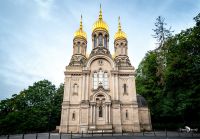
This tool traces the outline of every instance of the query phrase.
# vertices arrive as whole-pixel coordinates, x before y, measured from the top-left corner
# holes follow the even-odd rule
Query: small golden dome
[[[120,16],[118,19],[118,33],[117,31],[114,37],[115,41],[117,39],[127,39],[127,37],[126,33],[122,31],[120,21]]]
[[[116,52],[112,53],[112,58],[114,59],[116,57],[116,53],[114,53]]]
[[[81,16],[80,27],[74,34],[74,38],[82,38],[87,40],[87,36],[86,32],[83,31],[82,20],[82,14]]]
[[[109,28],[106,22],[104,20],[103,22],[102,11],[101,6],[100,4],[100,9],[99,18],[94,24],[92,29],[93,33],[95,30],[106,30],[108,33]]]

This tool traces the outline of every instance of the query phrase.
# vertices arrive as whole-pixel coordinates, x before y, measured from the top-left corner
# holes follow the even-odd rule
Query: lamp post
[[[50,133],[50,129],[51,117],[51,110],[48,115],[48,130]]]

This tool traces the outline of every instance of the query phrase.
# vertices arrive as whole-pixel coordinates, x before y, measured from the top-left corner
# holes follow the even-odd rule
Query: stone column
[[[93,107],[94,106],[90,105],[90,124],[94,123],[93,122]]]
[[[118,91],[119,87],[118,79],[118,75],[114,76],[116,77],[116,99],[119,100],[119,95]]]
[[[112,87],[113,98],[115,101],[115,77],[113,73],[112,78],[112,83],[113,89]]]
[[[71,78],[68,78],[68,82],[66,86],[65,85],[66,96],[66,100],[69,101],[70,101],[70,97],[71,89]]]
[[[67,108],[66,113],[66,122],[67,120],[66,124],[67,128],[67,133],[69,129],[68,130],[69,120],[69,108]]]
[[[111,116],[109,115],[111,115],[110,110],[110,103],[108,106],[108,121],[109,125],[111,120],[110,119]]]
[[[107,124],[108,122],[108,108],[107,110],[108,105],[106,103],[105,105],[105,120]]]
[[[81,99],[84,100],[85,98],[85,75],[83,73],[82,84],[82,90]]]
[[[96,122],[96,107],[97,106],[93,105],[94,109],[93,114],[93,123],[95,126]]]
[[[67,95],[69,94],[68,91],[70,90],[67,90],[68,84],[69,83],[65,81],[64,86],[64,92],[63,97],[63,101],[67,101],[69,96]]]
[[[116,100],[119,100],[118,89],[118,84],[119,86],[118,81],[118,75],[115,75],[115,90],[116,96]]]
[[[86,82],[85,87],[86,89],[85,94],[86,92],[85,100],[88,100],[88,91],[89,79],[89,74],[87,74],[86,77]]]

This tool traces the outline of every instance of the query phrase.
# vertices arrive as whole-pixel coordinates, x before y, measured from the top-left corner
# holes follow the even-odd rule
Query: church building
[[[86,55],[87,49],[87,36],[83,29],[82,21],[82,17],[81,15],[80,27],[75,33],[73,41],[73,53],[70,62],[65,71],[64,91],[61,116],[61,120],[59,130],[60,133],[67,133],[74,132],[72,133],[89,132],[120,132],[124,131],[129,132],[139,132],[143,130],[152,130],[150,113],[145,99],[140,95],[136,95],[135,76],[135,69],[131,64],[128,55],[128,42],[126,34],[122,30],[120,20],[118,22],[118,29],[114,37],[114,55],[111,55],[109,48],[109,28],[107,24],[103,19],[101,6],[99,16],[92,29],[92,50],[88,56]]]

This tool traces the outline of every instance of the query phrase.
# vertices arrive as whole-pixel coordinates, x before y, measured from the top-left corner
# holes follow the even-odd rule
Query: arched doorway
[[[97,125],[101,125],[106,124],[106,116],[107,114],[105,100],[105,96],[101,94],[99,94],[98,96],[97,94],[95,101],[96,99],[96,123]]]
[[[90,125],[94,126],[92,127],[96,129],[104,129],[106,126],[111,125],[111,102],[110,97],[107,93],[103,92],[98,92],[91,96],[90,105],[90,117],[91,117],[90,121]]]

